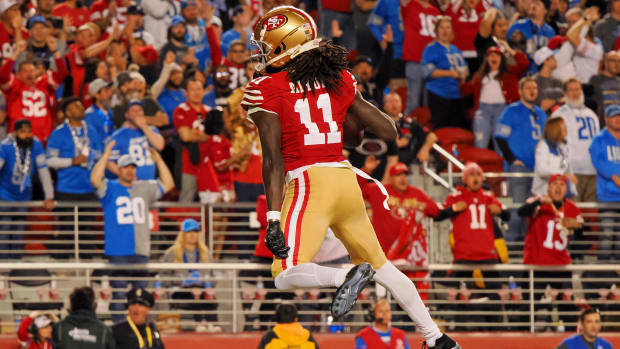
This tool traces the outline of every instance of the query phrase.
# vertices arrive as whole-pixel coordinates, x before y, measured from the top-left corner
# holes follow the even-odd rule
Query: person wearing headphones
[[[58,319],[53,313],[45,314],[38,311],[33,311],[31,314],[23,319],[20,324],[17,335],[20,342],[25,343],[23,348],[34,349],[50,349],[55,348],[54,343],[52,340],[52,324],[58,321]]]
[[[373,323],[360,331],[355,338],[355,349],[381,349],[385,348],[404,349],[409,349],[410,347],[404,331],[395,327],[391,326],[392,315],[389,302],[385,299],[379,299],[375,304],[371,312],[374,317]]]

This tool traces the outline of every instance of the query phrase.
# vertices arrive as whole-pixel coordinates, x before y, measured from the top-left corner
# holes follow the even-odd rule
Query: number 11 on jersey
[[[322,110],[323,122],[328,124],[329,128],[329,132],[326,133],[320,132],[318,124],[312,121],[310,107],[308,99],[298,99],[295,104],[295,112],[299,113],[300,117],[300,121],[308,130],[308,134],[304,134],[304,145],[315,145],[340,143],[342,139],[337,123],[333,120],[330,97],[326,92],[317,97],[316,108]]]

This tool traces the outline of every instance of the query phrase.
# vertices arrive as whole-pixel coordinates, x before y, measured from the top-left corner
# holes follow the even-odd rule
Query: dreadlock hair
[[[323,84],[328,92],[340,95],[340,89],[343,85],[341,73],[343,69],[349,70],[348,59],[347,61],[348,52],[344,47],[334,44],[331,40],[320,44],[318,48],[305,52],[300,55],[286,64],[282,70],[287,72],[288,79],[296,85],[301,84],[305,97],[309,87],[313,95],[315,92],[315,82]]]

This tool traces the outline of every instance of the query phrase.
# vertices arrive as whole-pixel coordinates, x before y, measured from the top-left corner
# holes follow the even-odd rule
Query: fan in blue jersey
[[[80,100],[76,97],[70,97],[61,101],[61,109],[65,116],[65,121],[52,132],[47,142],[47,165],[56,170],[58,179],[56,185],[56,200],[74,204],[81,201],[96,201],[93,188],[89,181],[90,171],[96,160],[101,154],[101,143],[98,133],[84,121],[85,110]],[[64,223],[58,228],[63,231],[71,231],[70,234],[54,236],[56,240],[67,241],[67,244],[53,244],[53,250],[64,250],[55,254],[54,258],[65,258],[69,256],[65,251],[73,249],[74,215],[61,215],[59,219]],[[73,207],[62,207],[56,209],[61,212],[73,212]],[[79,231],[91,230],[91,227],[82,224],[78,227]],[[81,249],[94,249],[95,245],[81,246]],[[81,240],[93,239],[93,235],[85,235]]]
[[[514,40],[513,36],[516,32],[520,32],[523,36],[525,41],[525,52],[529,55],[530,59],[533,58],[534,54],[539,48],[547,46],[548,42],[555,34],[555,32],[551,26],[544,21],[547,13],[547,9],[542,1],[538,0],[533,2],[528,10],[528,17],[514,22],[508,29],[506,36],[509,40]],[[533,68],[535,73],[535,68],[532,64],[532,70]]]
[[[89,84],[89,93],[93,98],[93,103],[86,111],[85,121],[88,126],[94,128],[99,135],[100,140],[104,142],[111,136],[114,131],[113,115],[110,106],[111,98],[114,91],[113,84],[102,79],[98,78]],[[103,144],[101,144],[99,149],[103,149]]]
[[[46,164],[45,156],[41,142],[33,136],[31,123],[27,120],[22,119],[15,122],[14,131],[0,143],[0,200],[5,202],[10,201],[27,201],[32,200],[32,176],[36,167],[44,190],[45,196],[44,206],[49,209],[53,208],[53,186],[50,174]],[[23,240],[23,234],[16,235],[0,235],[0,259],[19,259],[19,254],[11,254],[6,252],[20,250],[24,247],[20,244],[13,244],[4,242],[11,240]],[[5,222],[25,220],[18,215],[12,215],[11,212],[25,212],[27,207],[2,206],[0,210],[5,214],[0,215],[0,221]],[[0,231],[23,231],[23,225],[0,225]]]
[[[154,179],[156,169],[155,164],[151,156],[150,147],[160,151],[164,148],[165,144],[164,139],[156,127],[147,124],[142,103],[138,101],[129,102],[125,115],[126,120],[120,128],[111,135],[110,140],[116,142],[106,167],[111,174],[118,175],[119,170],[116,163],[123,155],[129,155],[136,166],[137,180],[147,180]]]
[[[150,254],[150,221],[149,212],[151,205],[175,186],[172,175],[157,151],[151,150],[150,156],[155,163],[160,175],[161,180],[136,180],[136,163],[130,155],[123,155],[117,160],[118,179],[113,180],[103,179],[106,166],[109,162],[115,142],[111,141],[106,147],[105,152],[94,167],[90,177],[91,182],[103,207],[104,221],[104,253],[111,263],[148,263]],[[137,271],[119,270],[112,273],[113,277],[126,277],[110,281],[112,288],[118,290],[113,293],[113,299],[117,300],[126,298],[124,291],[130,282],[133,288],[146,287],[148,282],[136,278],[147,276],[146,271]],[[125,304],[113,302],[110,306],[110,310],[122,310],[126,308]],[[112,319],[117,323],[123,320],[124,316],[120,314],[114,314]]]
[[[535,161],[535,148],[542,136],[547,117],[546,113],[535,104],[538,94],[538,89],[536,81],[529,77],[519,80],[519,92],[521,97],[520,101],[513,103],[506,107],[500,116],[497,124],[494,136],[503,156],[509,166],[509,172],[533,172]],[[515,203],[523,204],[531,193],[532,177],[512,177],[508,179],[509,195]],[[516,212],[511,215],[508,230],[505,237],[506,241],[514,241],[523,240],[527,227],[524,220],[519,217]]]
[[[460,127],[467,128],[462,101],[462,97],[459,87],[459,82],[465,80],[469,74],[466,62],[460,50],[451,43],[454,37],[451,18],[447,16],[439,16],[435,23],[436,41],[429,43],[424,49],[422,56],[422,64],[428,92],[428,105],[432,116],[431,121],[434,129],[445,127]]]

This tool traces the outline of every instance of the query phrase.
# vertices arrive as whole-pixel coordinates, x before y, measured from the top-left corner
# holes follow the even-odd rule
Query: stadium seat
[[[430,130],[432,130],[432,125],[430,121],[431,119],[431,114],[429,108],[421,106],[412,111],[410,114],[419,124],[426,128]]]

